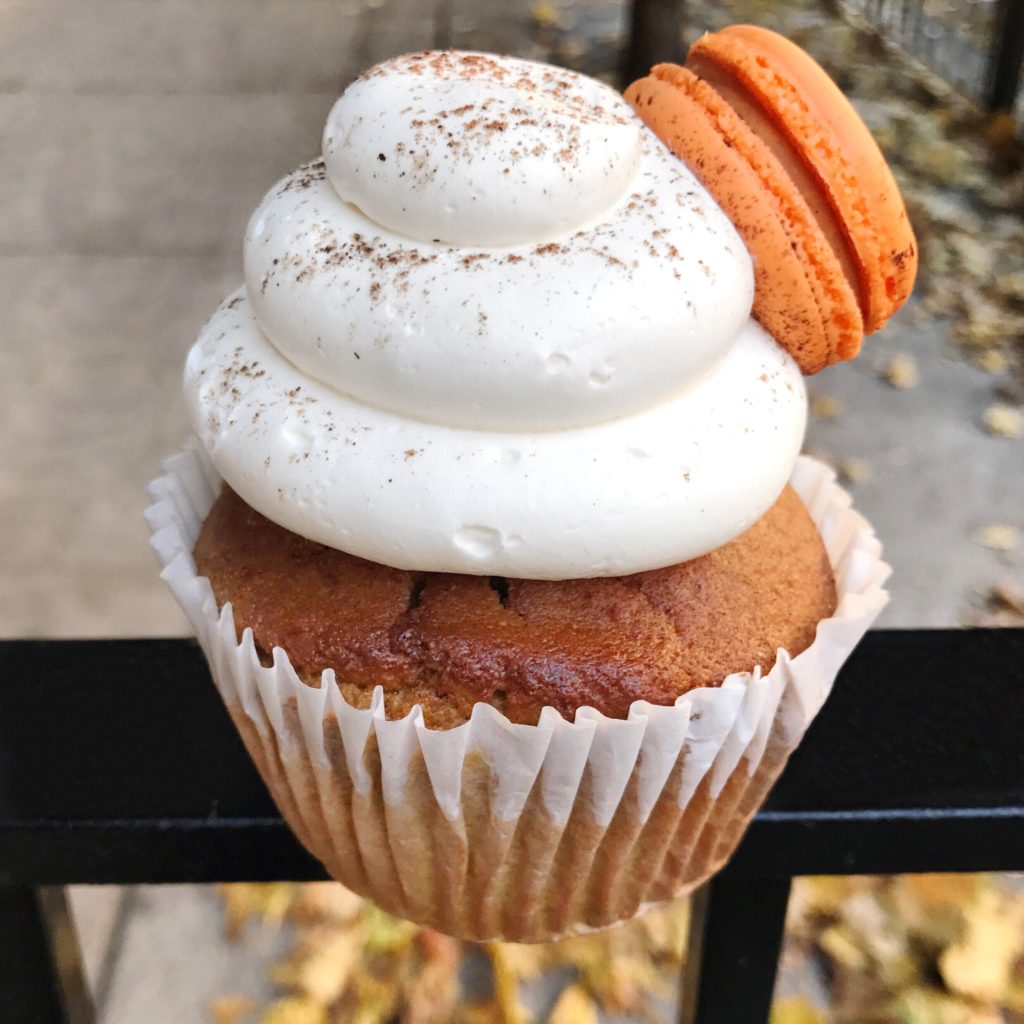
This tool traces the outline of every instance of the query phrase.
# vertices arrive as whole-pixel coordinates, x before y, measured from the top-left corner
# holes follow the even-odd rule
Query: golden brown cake
[[[832,614],[837,601],[832,571],[822,542],[796,492],[787,487],[770,511],[737,539],[695,560],[631,576],[555,582],[402,571],[370,562],[307,540],[270,522],[225,487],[204,524],[194,551],[198,573],[208,576],[219,604],[231,602],[238,631],[250,626],[262,655],[280,645],[303,680],[317,686],[322,670],[331,667],[348,702],[367,707],[374,685],[384,686],[388,716],[398,718],[420,703],[429,726],[447,728],[467,720],[475,702],[490,702],[514,722],[535,723],[546,704],[570,719],[579,706],[592,706],[612,717],[625,717],[633,700],[667,705],[690,688],[719,685],[730,672],[772,667],[778,647],[796,655],[812,643],[818,622]]]

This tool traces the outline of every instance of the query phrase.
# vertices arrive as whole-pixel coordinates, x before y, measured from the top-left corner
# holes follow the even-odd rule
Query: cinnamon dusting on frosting
[[[386,564],[459,572],[554,578],[616,574],[691,557],[733,536],[768,504],[790,471],[800,440],[805,405],[795,367],[747,318],[754,287],[751,264],[731,225],[694,178],[645,128],[615,92],[578,74],[518,60],[468,54],[419,54],[390,61],[353,84],[331,112],[324,137],[324,160],[304,165],[269,192],[250,221],[245,244],[246,296],[230,296],[190,353],[186,388],[196,429],[225,479],[253,506],[291,530]],[[744,481],[742,496],[718,486],[721,474]]]

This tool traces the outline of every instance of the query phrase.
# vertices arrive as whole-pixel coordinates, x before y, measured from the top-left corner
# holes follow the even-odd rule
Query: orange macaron
[[[876,332],[909,296],[917,268],[916,244],[897,185],[868,129],[833,81],[802,49],[774,32],[741,24],[701,38],[691,49],[684,67],[664,63],[626,89],[626,97],[641,117],[696,174],[737,226],[754,260],[756,280],[754,315],[792,354],[806,374],[857,354],[864,334]]]

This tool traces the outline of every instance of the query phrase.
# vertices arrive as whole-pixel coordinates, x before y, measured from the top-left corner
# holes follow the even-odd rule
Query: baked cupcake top
[[[245,286],[227,300],[204,329],[186,364],[186,393],[195,428],[222,476],[248,504],[289,531],[352,554],[403,569],[550,579],[621,575],[692,559],[740,535],[775,501],[792,469],[803,435],[807,401],[797,364],[750,318],[754,270],[735,228],[703,187],[612,90],[579,74],[512,58],[445,52],[405,55],[372,69],[349,87],[327,118],[322,160],[302,167],[271,189],[251,219],[245,242]]]

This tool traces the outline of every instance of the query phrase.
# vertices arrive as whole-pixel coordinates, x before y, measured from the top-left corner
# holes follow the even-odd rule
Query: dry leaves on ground
[[[237,938],[252,919],[261,927],[277,927],[286,920],[296,931],[293,949],[271,974],[282,995],[259,1012],[243,995],[224,996],[211,1007],[212,1024],[349,1024],[596,1024],[599,1013],[617,1013],[636,1020],[658,1020],[657,1007],[670,1005],[683,961],[687,919],[686,902],[656,910],[626,926],[596,935],[536,946],[495,943],[481,948],[491,967],[490,995],[463,992],[459,966],[469,951],[467,944],[392,918],[335,884],[288,886],[288,905],[281,915],[282,889],[270,885],[222,886],[229,925]],[[799,995],[780,999],[773,1010],[772,1024],[1024,1024],[1024,888],[1018,880],[982,875],[924,875],[887,878],[816,878],[796,881],[787,921],[786,973],[827,978],[829,1006],[820,1006]],[[572,970],[551,1010],[542,1019],[531,1013],[523,994],[541,975],[554,970],[564,979],[566,967]]]
[[[981,528],[975,535],[974,539],[977,544],[995,551],[1008,552],[1015,550],[1020,542],[1020,531],[1014,526],[1003,523],[994,523]]]
[[[802,879],[795,887],[787,924],[789,940],[811,960],[823,965],[831,979],[827,1021],[876,1024],[1019,1024],[1024,1018],[1024,890],[999,876],[969,875],[923,875],[886,878],[836,878]],[[776,1024],[799,1024],[802,1010],[798,1006],[772,1018]]]
[[[535,1018],[523,1001],[524,987],[542,974],[556,968],[572,968],[576,977],[562,992],[546,1020],[554,1024],[595,1024],[598,1007],[641,1019],[653,1019],[652,997],[670,997],[681,966],[687,923],[687,905],[682,903],[655,911],[626,926],[606,933],[536,946],[496,943],[481,948],[490,963],[493,990],[488,998],[472,1002],[463,990],[459,972],[467,947],[454,939],[393,918],[332,882],[294,886],[222,885],[228,936],[238,941],[249,927],[276,928],[287,922],[296,935],[290,952],[271,969],[271,979],[282,991],[280,997],[257,1013],[237,995],[221,996],[211,1007],[211,1024],[257,1022],[264,1024],[383,1024],[394,1021],[403,1024],[532,1024]]]

